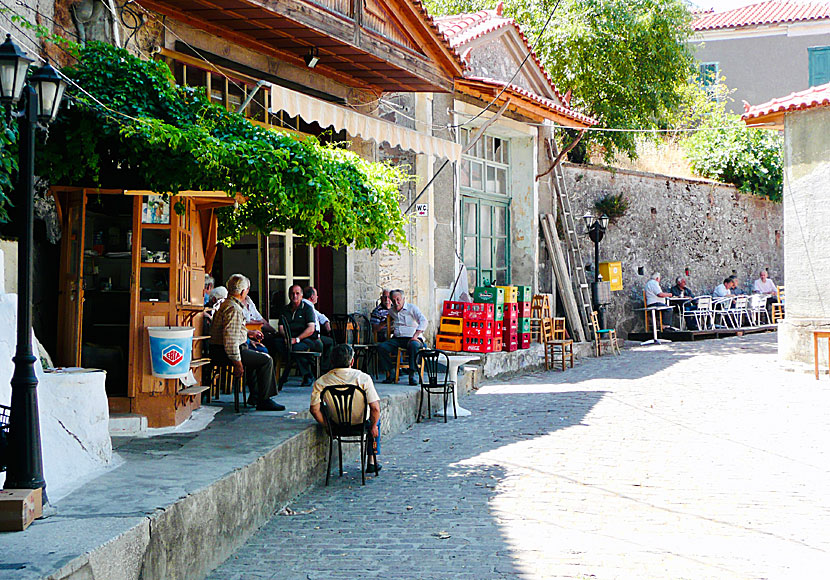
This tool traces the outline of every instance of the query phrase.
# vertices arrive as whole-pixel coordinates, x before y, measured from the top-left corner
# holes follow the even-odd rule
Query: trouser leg
[[[378,354],[378,360],[380,364],[381,370],[388,374],[393,369],[395,365],[393,358],[397,351],[398,345],[398,341],[395,339],[391,339],[377,345]]]
[[[417,339],[413,339],[408,341],[407,347],[410,365],[410,376],[417,376],[417,356],[419,351],[425,347],[422,341]]]
[[[294,344],[292,348],[294,352],[306,352],[310,351],[317,352],[322,352],[323,348],[322,342],[318,339],[305,338],[298,343]],[[310,362],[309,357],[297,357],[297,366],[302,377],[305,377],[312,374],[310,368]]]
[[[248,383],[254,397],[258,403],[263,401],[277,394],[274,373],[273,360],[269,355],[248,349],[240,350],[242,360],[248,379]]]
[[[330,368],[330,354],[335,342],[333,338],[328,336],[321,336],[319,337],[322,344],[322,358],[321,362],[324,368]]]

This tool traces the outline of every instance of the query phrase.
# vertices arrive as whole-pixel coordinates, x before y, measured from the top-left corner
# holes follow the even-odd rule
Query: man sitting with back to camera
[[[312,391],[309,411],[319,424],[326,426],[326,419],[322,412],[321,405],[322,401],[321,396],[325,387],[339,385],[358,385],[366,394],[367,408],[361,408],[355,405],[352,412],[352,424],[359,424],[363,421],[368,421],[370,427],[369,450],[373,449],[375,441],[379,435],[380,399],[376,391],[371,377],[367,374],[353,368],[354,356],[354,349],[348,343],[334,346],[331,353],[332,370],[315,381]],[[377,473],[382,467],[377,463],[375,455],[370,452],[366,468],[366,473]],[[332,405],[331,401],[325,401],[327,405]]]
[[[424,346],[422,336],[428,324],[428,320],[418,307],[405,301],[403,291],[398,289],[390,293],[392,305],[388,312],[392,336],[378,346],[380,367],[386,372],[386,383],[394,383],[393,370],[395,366],[394,358],[399,347],[407,349],[410,368],[409,377],[409,385],[418,385],[418,375],[415,363],[418,353]]]
[[[244,304],[250,289],[250,280],[242,274],[234,274],[227,281],[228,298],[223,301],[213,317],[209,343],[210,358],[218,364],[232,364],[234,377],[239,377],[246,373],[250,392],[249,400],[259,410],[282,411],[285,407],[272,401],[271,397],[277,394],[272,357],[267,354],[255,351],[247,348],[247,339],[262,340],[262,332],[245,330]]]

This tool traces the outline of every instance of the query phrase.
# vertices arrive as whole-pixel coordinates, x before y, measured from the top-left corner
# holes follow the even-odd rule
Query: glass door
[[[69,235],[64,235],[59,282],[60,287],[58,333],[58,364],[66,366],[79,366],[81,351],[81,322],[83,314],[84,291],[83,284],[83,265],[85,230],[85,204],[86,196],[82,190],[61,193],[60,197],[64,208],[63,231]]]
[[[312,247],[305,243],[301,237],[293,234],[290,229],[284,232],[275,232],[266,237],[266,261],[268,306],[269,318],[274,319],[278,318],[280,309],[288,302],[287,291],[291,285],[298,284],[304,287],[314,285],[314,256]]]

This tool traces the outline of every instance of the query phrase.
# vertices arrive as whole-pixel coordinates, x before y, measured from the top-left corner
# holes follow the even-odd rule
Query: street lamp
[[[599,291],[599,286],[602,280],[599,270],[599,244],[605,234],[609,221],[609,217],[605,214],[598,218],[590,213],[586,213],[583,217],[588,236],[594,243],[594,267],[595,279],[592,285],[592,299],[594,308],[598,313],[599,323],[601,327],[605,327],[604,309],[604,304],[600,304]]]
[[[19,134],[19,157],[17,199],[24,211],[24,228],[20,239],[18,277],[17,340],[13,375],[11,381],[11,405],[7,471],[4,485],[6,489],[43,489],[43,501],[47,502],[43,474],[37,394],[37,379],[34,368],[36,359],[32,351],[32,283],[31,276],[33,256],[33,215],[35,131],[39,123],[49,124],[56,116],[66,85],[55,69],[49,63],[36,70],[27,81],[27,72],[32,61],[8,36],[0,48],[0,102],[18,122]]]

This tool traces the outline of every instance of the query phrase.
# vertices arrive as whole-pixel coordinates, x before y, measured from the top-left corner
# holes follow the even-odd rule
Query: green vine
[[[630,204],[629,201],[623,193],[615,194],[607,192],[604,196],[596,200],[594,206],[595,210],[600,214],[604,214],[608,216],[611,223],[615,223],[627,213]]]
[[[220,240],[229,245],[251,229],[263,233],[290,228],[313,245],[350,246],[359,249],[386,247],[394,251],[408,246],[404,228],[407,218],[400,210],[400,185],[410,178],[401,168],[368,161],[345,149],[321,144],[315,137],[300,139],[254,125],[242,116],[210,102],[203,90],[175,86],[169,68],[162,62],[141,60],[124,50],[105,43],[90,42],[77,50],[78,62],[63,72],[86,92],[70,87],[67,91],[75,106],[62,110],[38,156],[38,172],[52,183],[151,190],[172,195],[184,190],[223,190],[245,201],[218,211]]]

